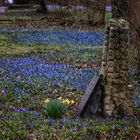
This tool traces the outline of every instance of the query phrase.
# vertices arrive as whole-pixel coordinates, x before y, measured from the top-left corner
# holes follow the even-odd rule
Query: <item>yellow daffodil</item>
[[[51,100],[47,99],[43,101],[45,102],[43,103],[47,103]]]
[[[70,105],[68,104],[70,104],[70,100],[66,99],[67,100],[63,100],[62,103]]]
[[[73,100],[71,100],[71,104],[74,104],[76,102]]]

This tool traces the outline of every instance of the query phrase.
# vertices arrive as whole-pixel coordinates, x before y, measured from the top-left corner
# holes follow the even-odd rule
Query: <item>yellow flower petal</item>
[[[49,101],[49,99],[46,99],[45,101],[44,99],[44,103],[48,103]]]
[[[74,104],[76,102],[73,100],[71,100],[71,104]]]
[[[66,99],[65,101],[64,99],[62,103],[70,105],[68,104],[70,104],[70,100]]]

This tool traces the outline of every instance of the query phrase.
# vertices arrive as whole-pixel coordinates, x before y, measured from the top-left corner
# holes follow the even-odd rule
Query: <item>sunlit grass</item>
[[[20,55],[27,54],[31,53],[32,49],[32,47],[28,46],[27,46],[16,44],[13,43],[8,41],[8,38],[3,35],[0,35],[0,55],[9,55],[7,54],[12,55]]]

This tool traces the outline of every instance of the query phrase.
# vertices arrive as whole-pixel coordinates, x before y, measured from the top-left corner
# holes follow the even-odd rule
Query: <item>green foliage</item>
[[[55,119],[56,118],[60,118],[64,113],[67,107],[66,104],[65,104],[58,100],[53,100],[49,102],[44,106],[44,107],[48,115],[49,116]]]
[[[102,123],[98,126],[97,127],[97,131],[102,132],[108,131],[109,130],[109,126],[104,122]]]
[[[109,20],[110,22],[110,20],[112,16],[112,12],[108,11],[107,13],[106,11],[105,20],[106,24]]]

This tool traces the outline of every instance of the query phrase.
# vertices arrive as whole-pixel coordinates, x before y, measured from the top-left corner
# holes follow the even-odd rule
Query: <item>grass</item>
[[[47,103],[46,104],[45,106],[44,104],[44,109],[49,117],[52,117],[54,119],[61,118],[61,117],[64,113],[67,107],[66,104],[65,105],[62,101],[58,100],[52,100]]]
[[[20,55],[30,53],[31,53],[32,48],[30,46],[26,46],[17,44],[15,44],[9,41],[7,36],[4,34],[0,33],[0,53],[1,57],[3,55],[9,55],[7,54],[11,55],[9,54]]]
[[[30,43],[30,38],[28,39],[27,37],[29,43],[25,43],[28,41],[24,41],[24,43],[23,44],[23,40],[18,42],[16,38],[21,36],[21,38],[31,36],[29,36],[27,31],[21,30],[21,33],[19,30],[16,34],[16,31],[12,32],[11,31],[8,33],[1,33],[0,39],[1,37],[1,41],[0,45],[1,45],[0,51],[1,49],[0,55],[8,55],[13,54],[16,56],[20,56],[21,54],[28,55],[32,53],[33,54],[45,57],[49,61],[59,62],[61,59],[61,62],[65,62],[71,64],[74,62],[75,65],[78,65],[80,63],[79,67],[81,67],[83,65],[93,66],[94,64],[93,65],[92,61],[100,60],[95,58],[97,58],[100,57],[102,46],[80,46],[82,44],[80,39],[78,42],[72,37],[68,35],[65,39],[66,41],[65,45],[59,46],[64,42],[60,40],[62,39],[55,38],[59,41],[59,39],[62,43],[59,45],[50,45],[46,42],[48,44],[41,43],[43,44],[40,44],[37,42]],[[72,38],[71,42],[74,41],[74,45],[70,45],[69,42],[69,40],[67,38]],[[53,44],[54,42],[54,37],[59,35],[52,35],[52,40],[51,38]],[[73,46],[77,43],[75,42],[80,43],[77,47]],[[100,45],[100,38],[99,41],[95,43],[95,45],[99,43]],[[33,38],[34,40],[37,35],[37,33],[36,33]],[[98,39],[98,34],[94,36]],[[63,32],[58,33],[63,35]],[[93,42],[94,44],[94,40],[90,40]],[[8,34],[10,33],[10,37]],[[86,41],[84,37],[85,43]],[[90,45],[92,43],[88,44]],[[98,63],[97,63],[98,65],[100,64]]]

